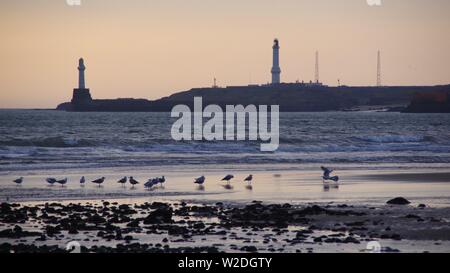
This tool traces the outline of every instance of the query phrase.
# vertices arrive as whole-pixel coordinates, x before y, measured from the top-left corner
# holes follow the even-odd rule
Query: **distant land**
[[[193,110],[194,97],[202,97],[204,106],[214,104],[224,108],[228,105],[279,105],[280,112],[312,112],[335,111],[359,111],[363,110],[378,111],[431,112],[450,112],[450,85],[428,86],[382,86],[379,72],[376,87],[358,87],[344,86],[330,87],[320,83],[318,69],[318,55],[316,55],[316,82],[281,83],[281,71],[279,59],[280,49],[279,39],[275,39],[273,46],[273,65],[271,70],[272,80],[271,84],[258,85],[218,87],[214,78],[214,85],[210,88],[196,88],[152,101],[145,99],[93,99],[90,91],[85,85],[85,73],[86,67],[83,57],[78,60],[78,87],[73,90],[72,100],[57,106],[57,110],[88,112],[170,112],[174,106],[182,104],[188,106]],[[380,69],[380,55],[378,51],[378,72]]]
[[[450,85],[426,86],[357,87],[346,86],[332,87],[319,84],[291,83],[241,86],[202,88],[195,88],[187,91],[176,93],[170,96],[155,100],[139,99],[92,99],[89,89],[81,88],[74,89],[72,101],[57,105],[57,110],[87,112],[170,112],[174,105],[182,104],[193,107],[194,97],[203,97],[203,105],[214,104],[224,107],[228,105],[247,105],[251,104],[258,105],[279,105],[282,112],[311,112],[334,111],[357,111],[363,109],[412,112],[450,112]]]

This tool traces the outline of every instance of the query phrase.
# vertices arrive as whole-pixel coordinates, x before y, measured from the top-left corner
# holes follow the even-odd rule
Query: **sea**
[[[121,197],[115,181],[123,176],[138,175],[142,183],[154,176],[165,175],[177,182],[172,189],[172,195],[191,193],[193,179],[198,176],[208,174],[214,179],[211,193],[224,193],[219,186],[221,176],[233,172],[245,174],[252,172],[261,172],[266,184],[270,184],[273,177],[281,178],[283,171],[291,173],[286,183],[292,183],[292,179],[299,176],[291,172],[304,173],[315,178],[314,182],[321,183],[320,165],[329,166],[342,172],[356,170],[363,173],[370,170],[372,174],[388,170],[450,170],[450,114],[408,114],[385,112],[280,113],[280,148],[273,152],[261,152],[259,141],[174,141],[171,136],[171,128],[176,119],[170,117],[170,113],[112,113],[86,112],[82,113],[47,110],[0,110],[0,188],[4,189],[0,199],[22,197],[26,200],[53,199],[63,198],[70,194],[71,198],[79,198],[80,191],[78,181],[81,175],[86,176],[88,180],[106,176],[113,190],[107,193],[114,197]],[[68,187],[49,196],[45,177],[69,177]],[[266,188],[266,198],[285,195],[282,189]],[[24,188],[18,189],[10,180],[25,176]],[[28,186],[36,191],[20,195]],[[146,196],[142,188],[139,197]],[[67,193],[71,188],[77,192]],[[125,197],[134,196],[128,192]],[[200,193],[204,198],[207,192]],[[100,195],[104,198],[110,195]]]

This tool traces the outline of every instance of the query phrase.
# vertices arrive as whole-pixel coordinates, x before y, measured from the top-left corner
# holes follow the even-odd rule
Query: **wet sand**
[[[193,179],[199,171],[171,171],[165,186],[149,190],[143,189],[142,182],[137,188],[121,187],[115,182],[125,172],[92,170],[88,175],[88,180],[106,173],[107,181],[103,187],[97,187],[89,183],[82,188],[75,180],[81,174],[77,171],[66,173],[70,180],[67,187],[48,187],[44,181],[46,176],[38,173],[28,177],[25,184],[19,187],[5,183],[13,176],[3,176],[0,181],[1,188],[0,239],[0,252],[64,252],[67,243],[74,240],[80,243],[82,252],[298,252],[367,252],[367,243],[374,241],[380,244],[382,252],[450,252],[450,174],[443,169],[429,170],[338,170],[342,182],[324,187],[317,171],[289,169],[278,170],[236,169],[231,168],[227,170],[206,170],[207,182],[202,190],[193,184]],[[227,173],[232,173],[236,176],[231,189],[226,189],[220,179]],[[386,201],[399,196],[407,198],[411,203],[407,205],[387,205]],[[156,173],[167,174],[167,169],[147,172],[140,170],[137,177],[153,177]],[[254,174],[253,186],[250,191],[242,180],[250,172]]]
[[[450,183],[450,172],[439,172],[435,173],[429,172],[422,173],[418,172],[412,173],[391,173],[373,174],[361,176],[359,177],[363,179],[374,180],[388,181],[405,182],[409,182],[430,183],[436,182],[441,183]]]
[[[140,202],[161,201],[218,202],[245,204],[254,200],[259,200],[270,203],[281,203],[299,204],[321,202],[334,202],[352,204],[381,205],[391,198],[402,196],[411,200],[414,204],[425,203],[435,207],[445,207],[450,206],[450,186],[449,173],[442,169],[406,170],[375,170],[347,169],[337,170],[336,174],[340,176],[340,184],[324,187],[320,174],[317,170],[298,170],[287,167],[270,169],[236,167],[232,167],[220,169],[191,170],[181,169],[170,170],[166,168],[147,170],[113,169],[99,170],[68,170],[63,173],[52,173],[57,178],[68,177],[69,181],[65,187],[55,185],[51,187],[44,180],[50,175],[39,173],[25,174],[25,182],[19,187],[10,182],[17,176],[13,175],[0,176],[0,202],[56,201],[75,200],[124,199],[133,201],[139,199]],[[165,174],[167,181],[163,187],[156,187],[147,191],[143,186],[147,179]],[[141,183],[133,188],[129,184],[125,187],[121,187],[117,182],[122,176],[132,174]],[[228,173],[234,174],[236,178],[231,181],[232,188],[226,189],[221,179]],[[194,178],[201,175],[206,175],[206,181],[202,190],[194,182]],[[89,181],[105,175],[106,180],[102,187],[98,187]],[[251,172],[254,176],[251,189],[247,188],[244,179]],[[79,179],[84,175],[88,181],[84,187],[80,186]]]

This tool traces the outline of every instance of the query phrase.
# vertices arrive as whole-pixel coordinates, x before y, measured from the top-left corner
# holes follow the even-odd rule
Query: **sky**
[[[309,81],[314,79],[314,54],[317,49],[320,55],[320,80],[327,85],[337,85],[337,80],[346,85],[376,85],[376,58],[378,49],[382,55],[382,84],[387,85],[433,85],[450,84],[450,0],[382,0],[382,6],[369,6],[366,0],[81,0],[81,6],[70,6],[63,0],[1,0],[0,8],[0,108],[53,108],[59,103],[70,100],[73,88],[77,86],[77,72],[78,58],[84,57],[86,68],[86,84],[94,98],[140,98],[155,99],[196,87],[210,87],[215,77],[219,86],[257,84],[265,84],[271,80],[272,45],[274,37],[280,40],[281,77],[283,82]]]

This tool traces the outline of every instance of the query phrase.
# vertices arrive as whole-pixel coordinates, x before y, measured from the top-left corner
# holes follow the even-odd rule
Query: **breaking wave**
[[[432,137],[421,136],[409,135],[382,135],[378,136],[362,136],[356,137],[357,139],[368,142],[381,143],[414,143],[418,142],[433,141]]]
[[[145,166],[162,165],[244,163],[264,164],[279,163],[344,162],[380,163],[387,162],[437,162],[450,163],[450,115],[402,115],[390,113],[280,113],[280,145],[278,151],[271,153],[261,153],[260,148],[261,141],[187,141],[177,142],[171,139],[171,123],[169,113],[65,113],[49,111],[0,111],[0,171],[9,171],[16,168],[25,169],[73,168],[139,165]]]
[[[14,138],[6,140],[0,140],[0,146],[7,146],[30,147],[46,147],[50,148],[52,147],[56,148],[73,147],[85,147],[94,146],[94,142],[82,139],[72,138],[57,136],[58,137],[34,138],[26,139]]]

